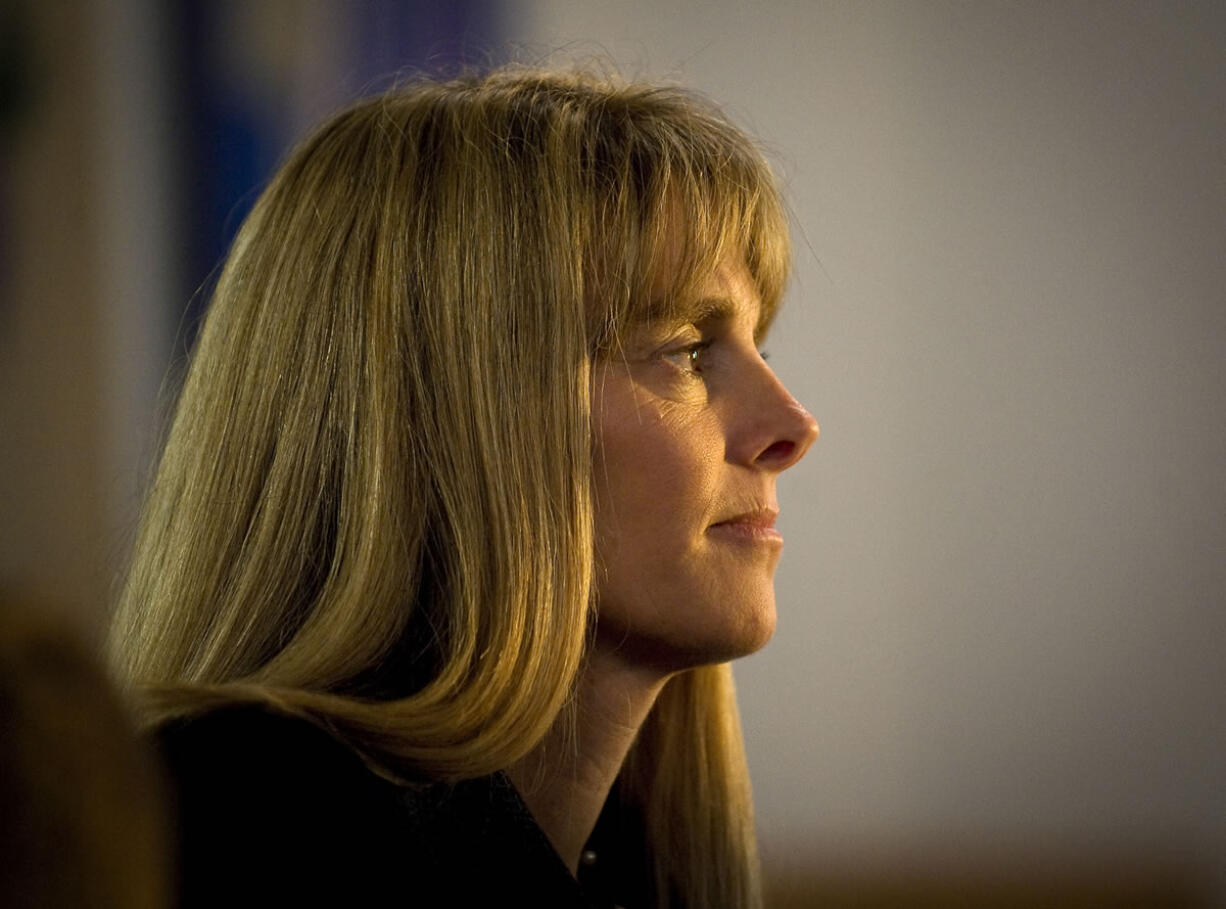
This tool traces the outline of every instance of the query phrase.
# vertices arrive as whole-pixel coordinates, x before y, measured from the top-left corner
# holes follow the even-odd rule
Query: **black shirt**
[[[603,909],[614,905],[609,866],[585,868],[577,881],[548,841],[506,776],[500,773],[454,784],[398,785],[375,774],[351,748],[311,722],[243,705],[164,725],[156,736],[177,795],[182,908],[301,905],[447,907],[510,905]]]

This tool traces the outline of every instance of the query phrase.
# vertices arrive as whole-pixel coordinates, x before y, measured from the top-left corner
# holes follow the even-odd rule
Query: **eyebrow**
[[[713,295],[700,298],[691,304],[678,305],[671,309],[662,303],[652,306],[647,313],[647,322],[667,325],[701,324],[707,322],[732,320],[742,308],[741,304],[729,296],[721,295]],[[770,327],[770,322],[765,319],[765,308],[759,305],[753,331],[755,345],[763,343]]]
[[[695,305],[688,315],[693,322],[701,322],[715,320],[724,320],[733,318],[741,307],[729,297],[723,296],[701,298]]]
[[[671,304],[661,301],[654,302],[646,309],[644,321],[651,323],[670,323],[681,324],[733,318],[740,307],[732,298],[717,295],[701,298],[691,303]]]

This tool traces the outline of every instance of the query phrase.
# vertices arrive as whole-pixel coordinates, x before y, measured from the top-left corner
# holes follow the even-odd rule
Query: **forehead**
[[[759,290],[743,261],[738,258],[722,260],[711,270],[699,277],[683,295],[676,295],[668,276],[658,279],[653,285],[653,298],[643,315],[642,321],[651,324],[699,323],[718,320],[727,321],[745,321],[752,325],[755,336],[764,335],[769,325],[769,314],[765,312]]]

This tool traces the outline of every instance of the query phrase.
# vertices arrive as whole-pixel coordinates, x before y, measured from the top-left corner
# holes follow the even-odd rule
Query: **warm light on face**
[[[758,352],[756,333],[762,305],[743,263],[729,262],[719,267],[704,286],[689,322],[644,327],[627,338],[621,353],[594,369],[597,599],[597,643],[630,661],[670,671],[731,659],[758,650],[769,638],[775,626],[773,575],[784,541],[775,529],[777,476],[803,456],[817,436],[817,424],[786,390]]]

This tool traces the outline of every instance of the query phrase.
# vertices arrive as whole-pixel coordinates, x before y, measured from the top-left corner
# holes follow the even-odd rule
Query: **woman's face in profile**
[[[775,626],[773,574],[783,543],[774,525],[778,510],[776,477],[802,457],[819,434],[817,424],[787,391],[760,355],[755,334],[762,302],[746,269],[740,262],[726,262],[709,277],[692,321],[644,327],[625,340],[623,357],[609,358],[594,370],[593,402],[595,435],[597,643],[633,661],[669,671],[723,661],[753,652],[768,640]]]

